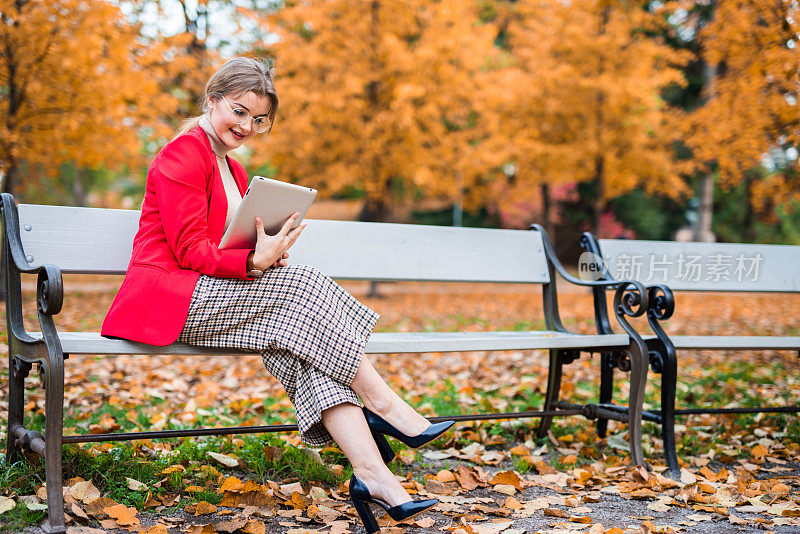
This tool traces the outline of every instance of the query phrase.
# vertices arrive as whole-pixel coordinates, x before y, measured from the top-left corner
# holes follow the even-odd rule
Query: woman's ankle
[[[408,493],[402,486],[394,474],[386,468],[386,472],[379,472],[372,470],[354,468],[354,474],[361,482],[365,484],[372,497],[385,501],[391,506],[395,506],[413,500]]]

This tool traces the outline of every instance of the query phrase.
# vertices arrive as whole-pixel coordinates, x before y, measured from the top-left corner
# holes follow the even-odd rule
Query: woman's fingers
[[[296,228],[290,232],[287,234],[288,241],[289,239],[287,249],[295,242],[306,225],[305,221]]]
[[[295,221],[299,216],[299,212],[294,212],[284,224],[281,229],[278,233],[279,236],[283,237],[287,235]]]

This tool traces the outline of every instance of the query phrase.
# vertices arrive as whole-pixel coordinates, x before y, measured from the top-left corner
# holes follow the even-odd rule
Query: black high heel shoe
[[[383,500],[372,497],[366,485],[354,475],[350,479],[349,491],[351,499],[366,530],[367,534],[373,534],[381,530],[368,504],[376,504],[382,507],[394,521],[401,521],[412,518],[438,504],[438,499],[415,500],[392,507]]]
[[[374,440],[381,454],[384,463],[390,463],[395,457],[395,453],[383,435],[387,435],[400,441],[411,448],[416,448],[428,443],[438,437],[454,425],[455,421],[445,421],[437,423],[433,423],[423,432],[415,436],[409,436],[401,432],[382,418],[365,407],[363,407],[364,414]]]

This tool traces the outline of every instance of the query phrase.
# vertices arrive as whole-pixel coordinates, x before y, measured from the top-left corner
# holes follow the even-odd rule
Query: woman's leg
[[[431,423],[421,415],[393,391],[380,376],[366,356],[361,359],[358,369],[350,386],[361,399],[367,408],[380,416],[400,431],[410,436],[415,436],[426,430]]]
[[[360,407],[349,403],[342,403],[322,411],[322,423],[352,464],[356,477],[366,484],[372,496],[386,501],[389,505],[394,506],[411,501],[410,496],[401,485],[395,476],[383,462],[366,422],[363,412]]]

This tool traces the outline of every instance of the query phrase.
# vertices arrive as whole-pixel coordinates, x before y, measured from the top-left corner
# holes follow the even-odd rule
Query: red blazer
[[[175,343],[185,323],[195,285],[201,273],[216,277],[247,279],[246,268],[247,258],[252,249],[231,249],[219,250],[217,246],[223,234],[228,205],[224,187],[209,140],[201,128],[197,127],[167,144],[156,156],[149,169],[138,231],[134,239],[131,258],[124,281],[103,323],[101,334],[162,346]],[[240,192],[245,193],[249,178],[242,165],[228,157],[227,159]]]

